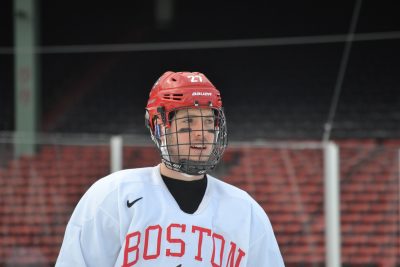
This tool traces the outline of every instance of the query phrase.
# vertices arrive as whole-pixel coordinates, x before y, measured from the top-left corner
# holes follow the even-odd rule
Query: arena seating
[[[53,266],[59,250],[66,224],[77,201],[93,182],[109,173],[109,148],[105,146],[47,146],[42,146],[37,156],[17,158],[0,169],[0,244],[0,266]],[[324,244],[323,183],[323,164],[321,151],[310,149],[295,150],[271,148],[234,146],[228,149],[219,168],[214,171],[226,181],[244,189],[257,199],[267,212],[272,223],[287,266],[324,266],[325,249]],[[341,152],[341,197],[342,259],[345,266],[365,266],[392,267],[400,263],[400,258],[397,250],[399,246],[399,230],[398,159],[397,152],[400,145],[399,140],[390,140],[379,143],[373,140],[346,140],[340,142]],[[124,167],[131,168],[157,164],[159,157],[157,151],[152,147],[125,147]]]
[[[244,151],[239,164],[232,168],[228,180],[245,189],[257,199],[268,213],[274,227],[287,266],[324,266],[325,249],[324,244],[324,226],[323,202],[322,153],[318,150],[309,151],[299,150],[275,150],[260,148]],[[397,150],[389,150],[387,145],[377,145],[370,140],[364,141],[351,140],[341,142],[341,217],[342,239],[342,260],[345,266],[393,266],[400,261],[398,252],[399,234],[398,179]]]
[[[235,140],[278,139],[317,139],[322,138],[325,123],[328,118],[342,53],[342,44],[326,44],[311,46],[290,46],[227,50],[221,53],[217,50],[161,51],[154,53],[132,53],[121,55],[76,58],[85,68],[74,77],[74,82],[56,86],[51,80],[45,80],[43,90],[54,96],[53,91],[64,87],[63,96],[45,106],[45,117],[50,119],[45,119],[45,129],[54,132],[95,133],[144,133],[143,120],[144,110],[151,85],[166,70],[202,70],[221,89],[231,138]],[[391,40],[374,43],[354,43],[334,120],[332,138],[398,138],[400,131],[399,101],[397,95],[397,85],[399,81],[395,71],[399,59],[389,53],[399,42]],[[50,73],[54,65],[56,59],[49,59],[44,66]],[[261,66],[260,59],[269,59]],[[210,67],[210,58],[215,59]],[[192,58],[197,58],[194,66]],[[159,62],[176,62],[166,64]]]
[[[160,51],[152,53],[141,52],[105,54],[42,55],[43,74],[40,98],[42,113],[40,131],[46,131],[68,133],[144,133],[143,120],[145,106],[150,88],[156,79],[166,70],[201,70],[218,86],[221,91],[228,120],[230,138],[234,140],[279,139],[318,139],[322,138],[325,123],[328,117],[344,45],[340,43],[318,45],[306,45],[227,49]],[[335,116],[332,134],[332,138],[398,138],[400,134],[400,116],[398,92],[399,79],[397,73],[399,59],[397,55],[392,53],[400,44],[398,40],[389,40],[376,42],[357,42],[353,45]],[[13,60],[9,56],[0,66],[6,76],[0,82],[0,109],[2,117],[0,124],[0,131],[14,131],[13,113],[15,97],[12,89],[12,73],[8,67]]]

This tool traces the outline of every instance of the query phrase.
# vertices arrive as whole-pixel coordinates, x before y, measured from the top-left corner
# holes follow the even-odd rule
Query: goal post
[[[115,172],[123,169],[123,140],[121,136],[117,135],[110,137],[110,160],[111,172]]]
[[[324,162],[324,199],[325,225],[326,265],[328,267],[337,267],[341,266],[341,253],[340,208],[340,179],[339,150],[338,145],[332,142],[326,142],[323,144]]]

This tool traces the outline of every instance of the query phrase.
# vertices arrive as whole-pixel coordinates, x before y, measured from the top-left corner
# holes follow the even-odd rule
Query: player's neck
[[[190,175],[175,171],[170,169],[166,167],[164,163],[161,163],[160,166],[160,171],[162,175],[175,179],[186,181],[192,181],[201,179],[205,176],[203,175]]]

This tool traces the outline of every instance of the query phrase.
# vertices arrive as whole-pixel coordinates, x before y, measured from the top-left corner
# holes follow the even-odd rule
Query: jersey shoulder
[[[121,184],[130,183],[147,183],[151,182],[150,176],[151,176],[154,170],[154,167],[147,167],[145,168],[127,169],[115,172],[108,175],[96,181],[89,189],[87,193],[91,193],[92,191],[96,191],[96,195],[99,194],[105,197],[109,193],[113,191],[117,188],[121,186]]]
[[[83,216],[78,219],[82,224],[83,221],[90,220],[98,211],[100,209],[104,211],[108,211],[109,215],[113,213],[118,205],[118,200],[126,190],[139,190],[148,184],[155,183],[153,178],[156,167],[145,167],[147,168],[128,169],[115,172],[108,175],[96,181],[85,193],[79,202],[75,210],[76,213],[79,213]]]
[[[212,176],[208,176],[215,185],[217,195],[226,198],[234,198],[246,203],[251,208],[253,216],[254,216],[262,221],[270,222],[269,221],[268,217],[265,211],[257,201],[246,191],[226,182],[216,178]]]
[[[208,175],[209,180],[213,183],[218,195],[225,197],[233,198],[237,198],[241,199],[250,203],[253,203],[253,199],[246,191],[239,188],[233,185],[214,177],[210,175]]]

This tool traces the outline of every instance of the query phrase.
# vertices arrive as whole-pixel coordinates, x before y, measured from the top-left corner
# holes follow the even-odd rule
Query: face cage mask
[[[190,107],[171,110],[168,117],[170,127],[165,127],[166,114],[160,114],[163,119],[157,117],[154,121],[154,133],[150,131],[153,140],[156,144],[161,156],[162,161],[169,169],[191,175],[201,175],[214,168],[220,160],[227,145],[227,130],[224,112],[222,108],[218,109],[207,106],[203,108],[196,108]]]

